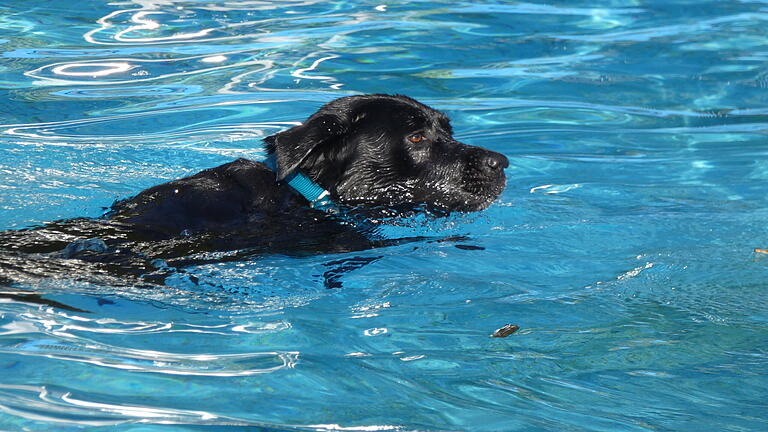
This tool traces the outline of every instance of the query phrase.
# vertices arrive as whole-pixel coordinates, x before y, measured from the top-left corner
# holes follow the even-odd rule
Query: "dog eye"
[[[418,144],[421,143],[427,139],[422,134],[418,133],[414,134],[407,137],[408,141],[414,144]]]

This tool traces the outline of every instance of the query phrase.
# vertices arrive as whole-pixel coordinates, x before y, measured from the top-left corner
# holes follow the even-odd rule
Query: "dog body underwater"
[[[442,113],[403,95],[364,95],[339,98],[323,106],[304,123],[266,138],[268,163],[241,159],[144,190],[134,197],[116,202],[104,217],[95,219],[80,218],[54,222],[35,228],[0,232],[0,283],[13,281],[18,275],[31,274],[43,260],[51,264],[40,268],[40,278],[57,268],[69,273],[73,261],[92,263],[103,273],[142,276],[157,274],[160,267],[179,266],[209,260],[239,259],[261,253],[316,253],[361,250],[383,244],[372,236],[368,225],[354,222],[384,211],[394,214],[422,209],[439,213],[480,211],[492,203],[504,189],[507,158],[501,154],[455,141],[448,118]],[[322,192],[317,198],[309,197],[292,187],[289,180],[298,175]],[[211,252],[231,252],[212,258]]]

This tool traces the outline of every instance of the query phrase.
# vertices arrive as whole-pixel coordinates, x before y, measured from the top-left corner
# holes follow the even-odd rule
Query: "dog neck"
[[[330,198],[330,192],[326,190],[307,176],[299,171],[294,171],[283,180],[292,188],[307,200],[311,208],[333,213],[337,211],[338,207]],[[271,154],[262,162],[272,170],[276,172],[277,164],[275,155]]]

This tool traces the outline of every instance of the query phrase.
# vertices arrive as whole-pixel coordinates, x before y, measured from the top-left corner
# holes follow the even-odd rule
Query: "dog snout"
[[[496,175],[509,166],[509,160],[502,154],[484,149],[476,147],[474,147],[469,160],[470,165],[475,169],[480,171],[485,174],[490,175]]]
[[[483,164],[485,169],[488,171],[493,172],[507,168],[509,166],[509,162],[507,158],[503,155],[499,153],[493,152],[487,152],[487,154],[483,156],[481,164]]]

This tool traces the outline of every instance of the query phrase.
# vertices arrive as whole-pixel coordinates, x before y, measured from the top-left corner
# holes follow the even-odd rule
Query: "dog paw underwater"
[[[268,158],[264,161],[241,159],[144,190],[133,197],[116,202],[105,216],[96,219],[82,218],[59,221],[34,228],[0,232],[0,284],[59,275],[87,279],[99,274],[131,283],[162,284],[169,273],[190,265],[215,261],[238,260],[262,254],[302,255],[363,250],[399,243],[408,239],[384,239],[376,234],[375,221],[382,215],[409,215],[422,211],[440,215],[484,210],[499,196],[505,185],[504,169],[509,165],[505,155],[455,141],[448,116],[404,95],[364,95],[339,98],[325,105],[302,124],[265,138]]]

